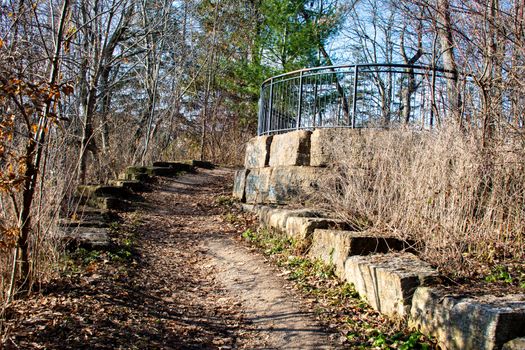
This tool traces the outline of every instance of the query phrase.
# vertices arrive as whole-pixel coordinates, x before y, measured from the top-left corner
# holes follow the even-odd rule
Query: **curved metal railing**
[[[419,124],[423,127],[431,127],[441,123],[449,112],[451,103],[450,84],[453,80],[463,112],[467,110],[473,113],[479,99],[473,84],[449,71],[428,66],[396,64],[361,64],[320,67],[300,70],[272,77],[262,84],[259,104],[258,135],[281,133],[294,130],[333,127],[361,128],[378,127],[389,127],[395,124]],[[470,103],[472,108],[465,108]]]

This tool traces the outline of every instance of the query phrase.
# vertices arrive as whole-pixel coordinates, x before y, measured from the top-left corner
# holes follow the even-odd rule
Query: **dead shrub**
[[[525,154],[523,135],[506,131],[487,148],[481,147],[480,135],[475,132],[467,133],[450,128],[432,132],[424,131],[393,130],[385,131],[366,130],[360,133],[342,134],[334,139],[330,152],[334,160],[331,175],[322,181],[319,193],[323,198],[323,202],[333,209],[344,219],[360,226],[366,225],[380,231],[417,241],[421,257],[450,273],[467,277],[477,272],[478,268],[508,261],[523,259],[525,250]]]

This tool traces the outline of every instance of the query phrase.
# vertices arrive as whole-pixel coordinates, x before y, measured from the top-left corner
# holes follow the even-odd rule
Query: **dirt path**
[[[233,226],[223,220],[223,209],[215,200],[220,194],[229,195],[232,175],[231,171],[219,169],[186,175],[173,179],[160,179],[153,187],[153,191],[144,195],[146,200],[137,212],[125,214],[127,222],[137,221],[133,234],[136,241],[136,250],[132,261],[116,264],[115,256],[108,253],[90,254],[82,258],[89,265],[80,271],[70,271],[67,276],[44,287],[41,294],[16,302],[7,312],[3,339],[0,348],[11,349],[316,349],[330,349],[330,336],[303,307],[301,302],[283,277],[260,256],[235,238],[238,234]]]
[[[198,292],[202,293],[210,308],[226,307],[239,322],[230,339],[224,340],[226,346],[266,349],[331,349],[329,336],[317,323],[312,315],[302,311],[301,302],[295,297],[283,277],[278,277],[278,272],[268,265],[265,259],[244,246],[234,238],[234,230],[222,221],[222,217],[212,198],[223,192],[229,195],[229,188],[224,185],[230,182],[231,172],[224,170],[214,171],[202,171],[197,175],[186,175],[178,179],[164,180],[153,194],[147,198],[152,202],[152,211],[145,214],[145,221],[151,225],[162,226],[163,223],[175,228],[160,242],[156,239],[148,240],[147,250],[160,250],[162,253],[152,257],[160,269],[165,256],[184,254],[192,264],[191,268],[202,278],[192,296],[201,297]],[[206,288],[200,286],[214,286],[213,292]]]

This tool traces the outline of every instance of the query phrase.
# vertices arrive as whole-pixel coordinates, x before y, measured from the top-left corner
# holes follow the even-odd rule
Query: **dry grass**
[[[480,266],[485,267],[510,261],[519,261],[525,257],[525,159],[524,136],[509,130],[488,147],[482,149],[480,137],[474,132],[468,134],[451,129],[432,132],[421,132],[401,130],[379,131],[365,131],[360,133],[344,134],[345,140],[335,139],[333,152],[335,161],[333,176],[325,180],[322,186],[325,201],[345,219],[402,237],[416,240],[422,256],[450,274],[467,276],[475,274]]]

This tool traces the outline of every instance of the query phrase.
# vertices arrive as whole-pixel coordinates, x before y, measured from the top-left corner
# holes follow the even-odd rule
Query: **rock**
[[[88,249],[107,249],[111,247],[111,243],[109,237],[108,230],[107,228],[85,227],[80,227],[74,228],[68,227],[70,228],[64,228],[61,232],[63,238],[66,242],[68,247],[71,249],[75,248],[80,247]]]
[[[299,130],[279,135],[275,135],[271,141],[269,165],[270,167],[283,166],[308,166],[310,163],[310,138],[311,132],[306,130]]]
[[[91,207],[107,210],[118,210],[125,211],[129,209],[132,201],[143,201],[142,197],[132,192],[127,188],[123,187],[103,185],[82,185],[77,187],[77,193],[80,197],[81,203],[86,204]]]
[[[164,177],[175,177],[179,175],[180,171],[179,172],[176,168],[166,167],[160,167],[152,166],[150,167],[145,167],[145,173],[151,177],[155,176]]]
[[[312,209],[290,209],[276,208],[274,209],[269,209],[265,215],[260,215],[260,220],[261,224],[276,231],[287,234],[287,220],[291,217],[318,217],[322,215],[320,211]]]
[[[364,256],[349,256],[344,263],[344,278],[355,286],[357,292],[368,301],[369,305],[379,312],[391,316],[404,317],[409,314],[413,295],[417,287],[424,285],[438,277],[437,272],[426,263],[409,253],[390,253]]]
[[[194,169],[192,165],[188,163],[181,162],[167,161],[158,161],[153,163],[153,167],[164,167],[173,169],[178,172],[188,172],[190,173],[194,171]]]
[[[108,197],[123,198],[121,199],[129,198],[133,198],[133,193],[127,188],[119,186],[99,185],[81,185],[77,187],[77,194],[82,197],[97,197],[101,198]]]
[[[109,222],[118,220],[118,215],[110,211],[101,209],[92,208],[84,206],[81,206],[75,213],[71,213],[68,218],[63,218],[63,220],[80,221],[101,221],[109,223]]]
[[[348,224],[341,220],[332,219],[328,218],[318,218],[306,217],[292,216],[288,218],[286,224],[286,232],[288,236],[296,240],[306,240],[310,241],[315,229],[333,229],[340,230],[349,228]]]
[[[192,166],[197,168],[208,169],[214,169],[215,167],[216,166],[212,163],[208,161],[198,160],[192,160],[191,163]]]
[[[471,349],[487,350],[499,349],[513,339],[525,336],[525,294],[509,295],[502,297],[488,296],[472,297],[454,296],[434,288],[420,287],[415,291],[410,317],[409,324],[424,333],[436,337],[441,347],[448,350]],[[519,339],[515,343],[520,344]],[[512,342],[507,346],[513,346]]]
[[[273,203],[284,204],[290,202],[303,202],[316,192],[318,186],[317,185],[321,178],[327,174],[327,169],[304,166],[281,166],[273,168],[270,175],[268,193],[266,200],[267,203]]]
[[[310,166],[323,167],[333,163],[336,157],[334,154],[334,149],[344,140],[345,147],[352,143],[351,142],[352,137],[361,133],[361,129],[335,128],[322,128],[313,130],[311,137]]]
[[[273,168],[264,168],[252,169],[246,177],[245,188],[245,193],[246,203],[255,204],[271,203],[282,204],[293,201],[299,202],[303,201],[316,191],[317,183],[326,173],[328,169],[308,167],[277,167]],[[239,182],[238,194],[240,194],[242,183]],[[240,172],[239,176],[243,176]]]
[[[234,179],[233,196],[234,198],[240,200],[241,202],[245,202],[246,201],[245,190],[246,182],[246,178],[250,171],[249,169],[240,169],[242,170],[237,170],[235,173]]]
[[[348,152],[361,148],[366,145],[366,137],[382,134],[385,130],[369,129],[363,129],[359,128],[355,129],[347,128],[321,128],[313,131],[311,137],[310,160],[310,166],[320,167],[324,167],[337,162],[337,158],[345,154],[348,156]]]
[[[260,224],[264,226],[265,224],[263,223],[267,223],[271,214],[276,210],[280,210],[283,208],[274,207],[276,206],[262,205],[254,205],[253,209],[255,214],[258,216]]]
[[[269,165],[270,153],[270,148],[272,141],[273,136],[258,136],[260,137],[255,137],[249,140],[246,145],[245,161],[244,164],[246,169],[262,168]]]
[[[81,219],[76,219],[60,218],[58,222],[58,225],[62,227],[73,227],[71,228],[80,227],[108,227],[108,222],[101,217],[97,218]]]
[[[252,169],[248,174],[246,178],[245,189],[245,198],[247,203],[268,203],[269,185],[272,168],[261,168],[257,169]]]
[[[260,205],[253,204],[241,203],[240,206],[241,210],[245,212],[253,213],[254,214],[258,214],[258,212]]]
[[[127,181],[138,181],[144,183],[149,181],[150,179],[149,175],[145,173],[129,173],[125,171],[124,173],[120,173],[118,177],[118,180]]]
[[[90,197],[84,202],[88,205],[92,207],[107,210],[129,211],[130,207],[130,203],[127,201],[120,198],[110,197]]]
[[[525,350],[525,337],[521,337],[523,338],[517,338],[512,340],[508,342],[503,345],[502,350]]]
[[[391,251],[402,251],[410,248],[410,244],[392,237],[376,237],[369,234],[366,231],[360,232],[353,230],[354,231],[348,231],[329,229],[315,229],[312,238],[312,243],[309,253],[311,257],[320,259],[329,264],[334,264],[338,276],[344,276],[344,265],[346,260],[349,256],[360,255],[368,255],[376,253],[387,253]]]
[[[139,166],[132,166],[126,168],[124,178],[126,180],[130,180],[147,181],[150,177],[155,176],[168,177],[172,177],[177,176],[179,172],[177,168],[169,167],[149,166],[145,167]]]
[[[122,187],[132,191],[136,193],[145,192],[149,190],[149,188],[144,184],[146,183],[136,180],[110,180],[108,183],[112,186]]]

